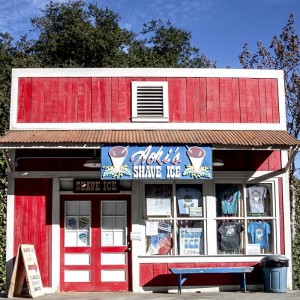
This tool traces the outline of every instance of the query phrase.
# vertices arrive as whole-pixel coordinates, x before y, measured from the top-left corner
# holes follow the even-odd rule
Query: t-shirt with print
[[[180,214],[189,214],[190,212],[190,208],[193,207],[198,207],[198,202],[201,195],[201,193],[198,189],[192,188],[179,188],[176,193],[178,201],[179,211]]]
[[[240,234],[243,230],[243,229],[242,225],[238,222],[223,222],[221,226],[217,229],[220,234],[221,239],[220,242],[220,249],[226,251],[235,251],[239,250],[240,246]]]
[[[251,239],[251,243],[254,244],[260,244],[260,248],[263,249],[267,249],[269,248],[269,244],[268,237],[271,232],[271,228],[269,224],[269,223],[262,221],[264,222],[253,222],[249,223],[248,228],[248,233],[250,233]]]
[[[217,196],[221,201],[222,210],[222,214],[236,214],[237,212],[237,206],[238,200],[241,196],[240,190],[233,186],[227,186],[220,191]]]
[[[253,213],[264,213],[265,211],[265,199],[267,195],[267,188],[263,186],[252,186],[247,188],[247,197],[249,201],[250,207],[250,212]]]

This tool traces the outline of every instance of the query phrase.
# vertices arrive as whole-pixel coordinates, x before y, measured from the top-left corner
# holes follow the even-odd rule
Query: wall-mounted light
[[[100,166],[100,159],[96,157],[96,151],[94,148],[94,155],[92,159],[85,161],[86,162],[82,165],[85,167],[90,168],[100,168],[101,164]]]
[[[213,162],[213,166],[224,166],[224,162],[220,159],[214,159]]]

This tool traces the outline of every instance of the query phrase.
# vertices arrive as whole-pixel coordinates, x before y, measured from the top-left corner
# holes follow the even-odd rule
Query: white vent
[[[168,87],[167,82],[132,82],[132,120],[142,122],[168,122]]]

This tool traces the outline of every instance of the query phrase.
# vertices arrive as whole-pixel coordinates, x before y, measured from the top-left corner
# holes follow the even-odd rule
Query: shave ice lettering
[[[138,178],[158,179],[162,177],[162,167],[166,167],[166,178],[174,179],[181,177],[180,166],[180,155],[179,148],[172,148],[164,152],[164,148],[162,145],[157,151],[152,151],[152,147],[150,144],[145,150],[141,150],[136,152],[131,155],[130,160],[133,164],[133,177],[137,179]]]
[[[211,156],[211,149],[208,147],[193,146],[159,145],[129,146],[115,145],[117,146],[103,146],[101,154],[101,178],[117,180],[122,179],[206,179],[212,179]]]

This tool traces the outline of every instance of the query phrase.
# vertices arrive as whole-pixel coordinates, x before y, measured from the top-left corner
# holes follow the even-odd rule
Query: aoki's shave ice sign
[[[188,145],[184,146],[156,145],[127,145],[103,145],[101,148],[101,179],[159,179],[212,179],[212,154],[211,147],[205,146]]]

